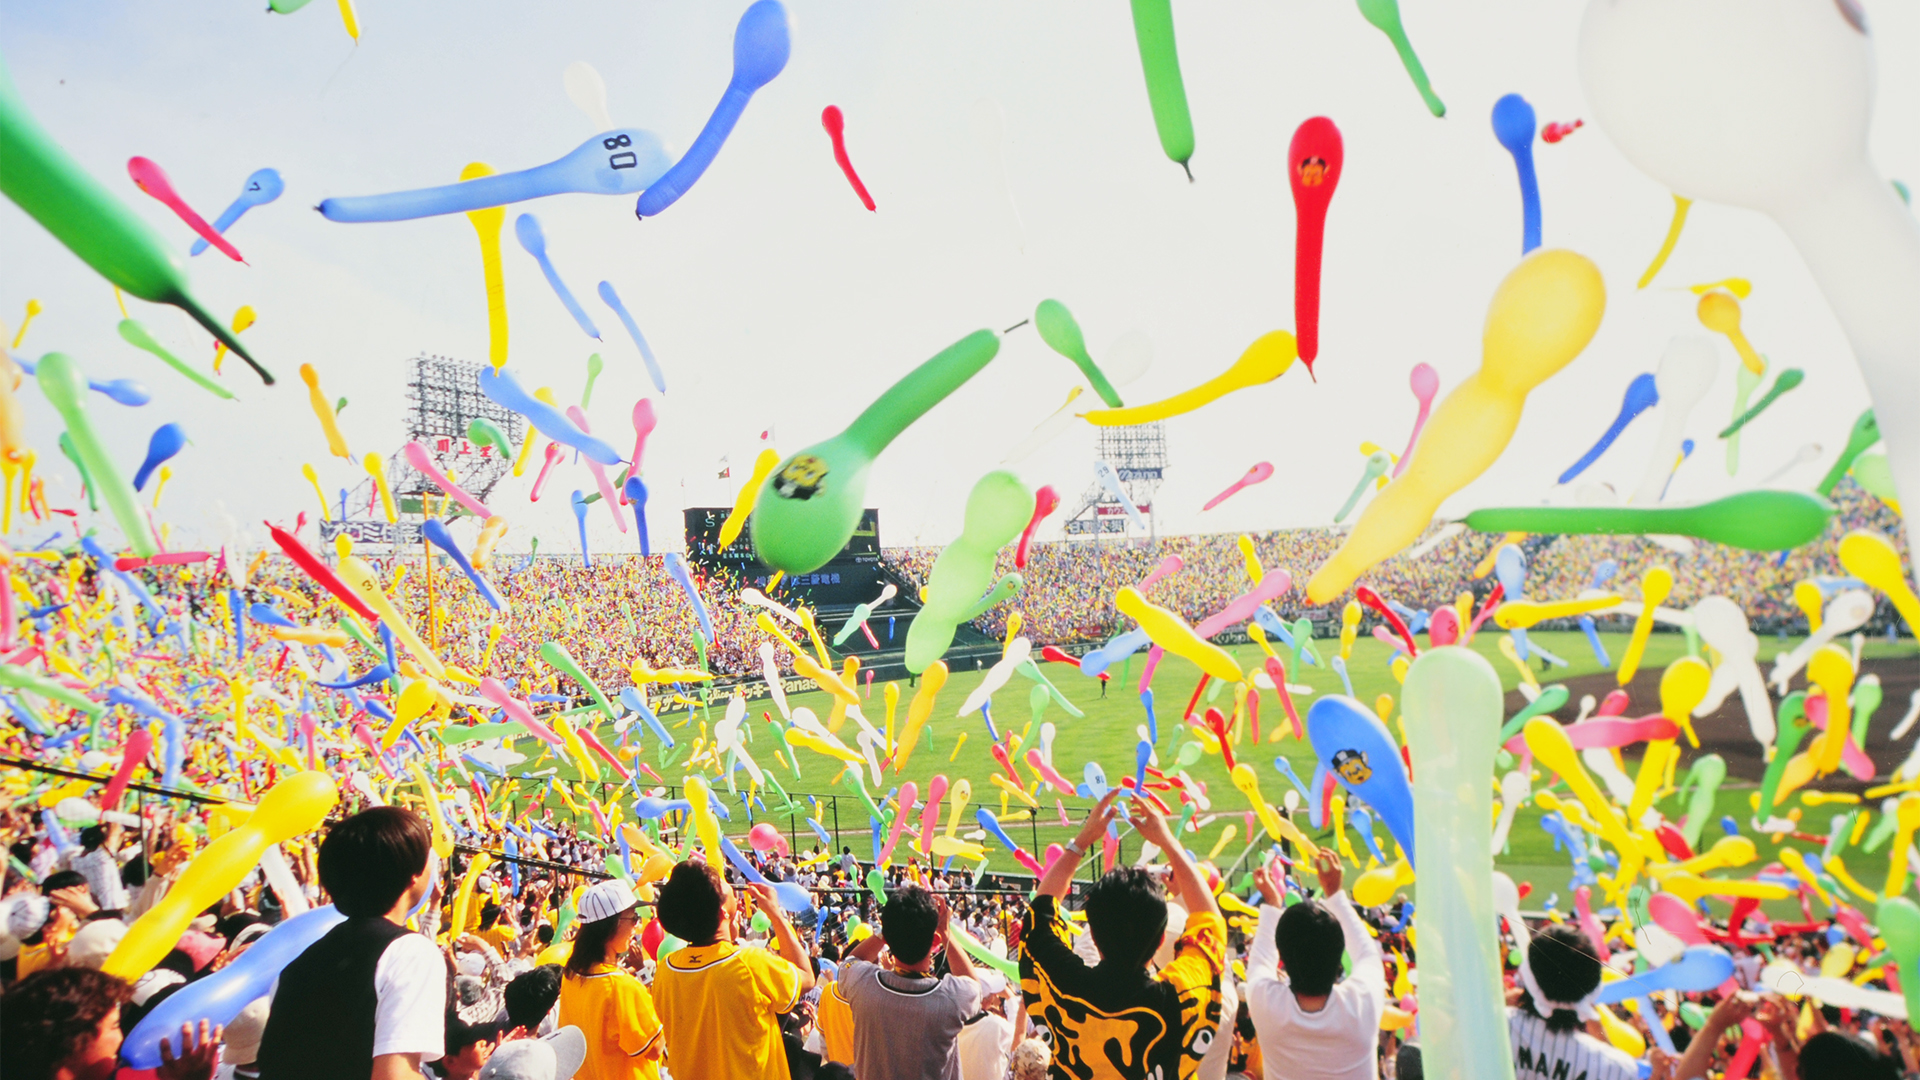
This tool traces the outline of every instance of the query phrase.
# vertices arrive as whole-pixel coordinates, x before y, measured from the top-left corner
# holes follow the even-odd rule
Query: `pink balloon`
[[[748,833],[748,843],[753,850],[764,852],[777,850],[781,845],[782,837],[778,830],[770,823],[763,822],[753,826]]]
[[[1274,469],[1271,463],[1262,461],[1256,464],[1240,479],[1203,505],[1202,511],[1209,511],[1246,487],[1263,482],[1273,475]]]

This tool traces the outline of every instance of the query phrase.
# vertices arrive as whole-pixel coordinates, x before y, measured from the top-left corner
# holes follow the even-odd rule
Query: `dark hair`
[[[1087,893],[1084,909],[1089,929],[1105,964],[1113,964],[1122,969],[1144,968],[1161,943],[1167,923],[1167,911],[1162,886],[1142,867],[1123,867],[1107,872]]]
[[[1529,951],[1528,966],[1539,989],[1549,1000],[1565,1003],[1579,1002],[1600,985],[1602,964],[1596,956],[1592,941],[1586,933],[1570,924],[1549,925],[1534,934]],[[1583,1026],[1576,1012],[1570,1009],[1561,1009],[1546,1017],[1548,1031],[1557,1033],[1575,1030]],[[1538,1010],[1528,997],[1528,1008],[1538,1014]]]
[[[79,835],[81,844],[84,850],[89,852],[104,845],[108,831],[104,825],[96,824],[82,829]]]
[[[1401,1045],[1396,1056],[1396,1076],[1401,1080],[1424,1080],[1423,1052],[1420,1044],[1416,1042]]]
[[[622,919],[617,915],[599,920],[580,922],[573,946],[565,965],[567,974],[584,976],[595,966],[619,959],[608,955],[610,945],[622,925]]]
[[[931,952],[939,916],[933,895],[925,888],[910,884],[889,892],[879,915],[882,935],[889,949],[897,960],[908,965],[919,964]]]
[[[88,887],[87,879],[79,871],[69,870],[61,870],[50,875],[40,883],[43,895],[49,895],[55,891],[76,886]]]
[[[1897,1080],[1899,1073],[1894,1059],[1875,1048],[1863,1038],[1830,1030],[1810,1037],[1800,1050],[1800,1075],[1803,1080]]]
[[[481,1041],[498,1042],[506,1026],[495,1020],[470,1025],[463,1021],[454,1013],[449,1012],[445,1020],[444,1054],[450,1057]]]
[[[0,998],[0,1071],[10,1080],[51,1080],[58,1066],[93,1039],[103,1019],[131,997],[131,987],[123,979],[88,968],[62,968],[41,971],[16,984]]]
[[[555,929],[551,924],[541,923],[535,931],[535,938],[542,945],[549,945],[553,942],[555,935]]]
[[[390,806],[373,808],[344,819],[330,830],[318,851],[318,869],[321,883],[331,895],[337,910],[350,917],[378,917],[386,915],[427,865],[432,843],[431,830],[424,819],[409,810]]]
[[[534,1030],[554,1007],[559,995],[563,972],[559,965],[545,964],[521,974],[509,982],[502,992],[509,1025]]]
[[[122,883],[130,888],[137,888],[144,885],[152,873],[152,865],[143,853],[137,855],[122,866],[120,874]]]
[[[1293,992],[1298,995],[1319,996],[1329,994],[1343,967],[1342,958],[1345,950],[1344,931],[1331,910],[1320,900],[1304,900],[1286,907],[1275,926],[1275,941]]]
[[[482,906],[480,916],[480,929],[486,929],[493,927],[499,919],[503,910],[500,904],[489,902]]]
[[[659,890],[657,915],[665,930],[689,944],[700,945],[714,941],[720,930],[724,900],[721,878],[714,868],[706,864],[688,861],[676,864]]]

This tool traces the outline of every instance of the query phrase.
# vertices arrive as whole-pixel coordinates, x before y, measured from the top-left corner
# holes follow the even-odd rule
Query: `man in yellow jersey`
[[[745,912],[739,909],[736,894],[715,869],[701,861],[677,864],[659,891],[658,916],[665,930],[690,944],[662,958],[656,969],[653,994],[666,1039],[668,1068],[675,1077],[725,1077],[731,1080],[784,1080],[789,1074],[778,1018],[791,1011],[814,982],[811,966],[770,885],[750,885],[754,906],[769,919],[775,952],[741,946],[734,940]]]

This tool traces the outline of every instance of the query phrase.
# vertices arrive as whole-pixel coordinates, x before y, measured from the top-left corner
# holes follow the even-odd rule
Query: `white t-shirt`
[[[119,862],[104,845],[74,857],[71,867],[86,878],[94,903],[105,911],[125,911],[129,902],[129,894],[121,879]]]
[[[1339,921],[1352,968],[1351,975],[1335,983],[1323,1008],[1315,1013],[1301,1009],[1287,976],[1279,973],[1275,929],[1282,909],[1263,904],[1246,963],[1248,978],[1243,989],[1262,1052],[1266,1080],[1377,1080],[1377,1051],[1379,1024],[1386,1002],[1386,982],[1380,947],[1361,922],[1344,890],[1323,901]]]
[[[1013,1024],[1003,1017],[989,1010],[982,1018],[963,1027],[957,1037],[956,1046],[961,1080],[1005,1080],[1012,1046]]]
[[[1532,1080],[1536,1077],[1561,1080],[1637,1080],[1639,1073],[1637,1063],[1624,1052],[1580,1030],[1558,1033],[1548,1031],[1544,1020],[1525,1008],[1512,1007],[1508,1009],[1510,1041],[1514,1057],[1516,1080]]]
[[[421,934],[411,933],[394,940],[381,955],[374,976],[377,1004],[373,1054],[419,1053],[423,1062],[437,1060],[444,1054],[447,981],[445,961],[432,940]]]

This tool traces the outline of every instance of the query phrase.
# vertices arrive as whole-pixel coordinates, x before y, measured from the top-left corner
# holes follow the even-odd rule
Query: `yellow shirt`
[[[487,942],[504,955],[508,950],[509,945],[514,942],[517,936],[516,932],[512,927],[497,922],[493,927],[477,931],[476,935]]]
[[[851,1066],[853,1062],[854,1020],[850,1005],[839,992],[836,980],[821,984],[816,1013],[816,1024],[822,1038],[826,1059]]]
[[[687,946],[667,956],[656,970],[653,991],[665,1034],[669,1067],[676,1077],[783,1080],[790,1074],[776,1016],[790,1011],[800,1002],[800,970],[768,951],[724,942],[703,946]]]
[[[588,1051],[577,1077],[586,1080],[658,1080],[661,1050],[661,1025],[648,990],[636,977],[613,965],[604,964],[592,968],[586,976],[564,973],[559,996],[559,1025],[580,1027],[585,1036]]]

